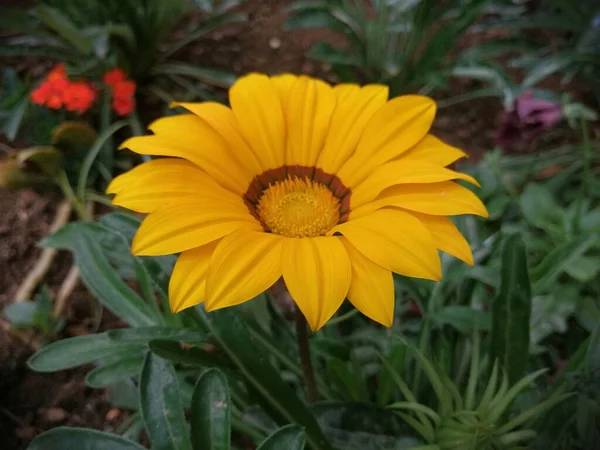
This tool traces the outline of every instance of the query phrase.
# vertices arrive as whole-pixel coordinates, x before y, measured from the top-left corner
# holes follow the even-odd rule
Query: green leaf
[[[521,237],[517,235],[512,235],[505,242],[502,257],[501,282],[500,290],[493,303],[493,320],[490,351],[492,360],[498,360],[507,375],[510,385],[516,383],[525,373],[529,354],[530,320],[532,302],[530,285],[527,268],[526,249]]]
[[[165,63],[153,69],[152,75],[180,75],[190,77],[198,80],[206,84],[224,88],[228,88],[236,81],[236,76],[230,72],[215,69],[193,66],[183,63]]]
[[[139,390],[132,380],[124,380],[107,389],[107,398],[110,404],[118,408],[127,409],[134,411],[139,411],[140,405]]]
[[[28,364],[31,369],[40,372],[52,372],[72,368],[108,357],[115,356],[121,353],[128,353],[132,351],[140,350],[143,348],[142,344],[136,343],[123,343],[110,339],[107,333],[102,333],[63,339],[48,345],[39,350],[29,358]]]
[[[385,370],[383,366],[379,376],[377,395],[377,404],[380,406],[385,406],[389,404],[391,400],[395,384],[393,379],[390,375],[390,370]],[[403,372],[406,358],[406,346],[402,344],[398,344],[391,349],[385,358],[392,370],[399,373]]]
[[[272,434],[264,441],[260,444],[257,450],[303,450],[305,445],[305,434],[303,428],[292,424],[281,428]]]
[[[565,272],[572,262],[577,260],[598,242],[598,235],[583,235],[571,241],[560,244],[551,250],[538,265],[531,270],[531,278],[533,281],[533,292],[537,294],[545,293],[551,291],[553,285],[558,277]]]
[[[231,426],[231,401],[227,379],[223,373],[216,369],[210,369],[201,375],[196,384],[192,398],[191,415],[191,434],[193,449],[198,450],[229,450],[230,446]]]
[[[2,125],[1,132],[5,134],[5,135],[9,141],[14,141],[16,138],[21,124],[26,113],[29,103],[29,99],[26,95],[18,104],[11,109],[9,118]]]
[[[101,244],[103,240],[113,245],[118,243],[122,237],[104,232],[105,228],[98,224],[92,223],[76,223],[68,225],[43,241],[43,245],[61,249],[65,248],[73,251],[76,263],[79,268],[82,281],[94,296],[113,313],[126,322],[134,326],[146,326],[154,324],[153,312],[140,296],[132,290],[111,265]],[[132,258],[128,250],[123,257]]]
[[[307,56],[310,58],[328,63],[332,65],[342,65],[355,66],[357,63],[351,55],[344,51],[336,48],[326,42],[318,42],[307,52]]]
[[[558,71],[562,71],[574,62],[573,54],[569,53],[559,53],[541,58],[539,63],[533,67],[525,77],[522,83],[523,87],[525,88],[533,86],[547,77]]]
[[[439,325],[447,324],[453,327],[458,331],[464,334],[468,334],[474,329],[489,330],[491,327],[491,315],[486,312],[474,309],[468,306],[450,305],[443,308],[435,313],[433,317],[434,321]]]
[[[93,49],[93,42],[89,39],[85,39],[77,28],[62,12],[57,9],[44,4],[38,4],[35,10],[37,16],[44,24],[50,28],[67,43],[80,52],[84,54],[90,54]]]
[[[153,326],[155,327],[143,327],[118,329],[107,331],[108,336],[113,340],[123,343],[136,343],[145,344],[155,339],[174,341],[197,342],[202,342],[205,337],[205,333],[197,329],[179,329],[168,327]]]
[[[369,402],[368,394],[361,368],[351,362],[347,362],[334,358],[329,358],[326,364],[326,368],[329,379],[335,388],[339,391],[342,398],[348,401],[360,401]]]
[[[106,128],[98,137],[90,149],[87,151],[86,156],[79,171],[77,187],[76,193],[77,193],[79,199],[85,198],[85,191],[87,186],[89,173],[95,160],[107,141],[120,129],[127,125],[127,121],[119,121]]]
[[[423,442],[410,436],[414,434],[407,424],[400,420],[394,412],[388,409],[381,408],[371,403],[363,403],[332,401],[316,403],[311,408],[327,437],[337,450],[363,450],[367,449],[388,450],[407,450]]]
[[[198,347],[183,347],[177,342],[161,340],[154,340],[149,343],[150,350],[157,355],[174,363],[185,364],[195,366],[218,369],[223,372],[230,378],[238,378],[241,376],[235,371],[235,367],[231,363],[224,355],[208,351]]]
[[[139,375],[141,370],[144,357],[141,353],[139,356],[130,357],[126,357],[98,367],[87,374],[85,381],[87,386],[94,388],[103,388],[114,385],[120,382]]]
[[[537,227],[542,229],[546,229],[546,224],[558,224],[562,219],[563,215],[560,208],[557,204],[550,190],[541,184],[533,183],[529,183],[525,188],[521,196],[519,201],[523,215],[528,222]]]
[[[175,371],[171,363],[148,351],[142,370],[140,381],[140,406],[146,428],[153,450],[191,450],[191,444],[183,410],[179,389],[179,385]]]
[[[242,318],[232,307],[212,312],[208,315],[200,308],[195,308],[204,326],[209,328],[219,346],[228,356],[244,377],[247,387],[256,394],[262,405],[279,424],[295,423],[305,428],[308,442],[313,450],[332,450],[311,412],[290,387],[281,377],[278,371],[271,363],[268,356],[250,332]]]
[[[118,450],[146,450],[138,444],[111,433],[88,429],[78,428],[59,427],[46,432],[35,438],[27,448],[30,450]]]

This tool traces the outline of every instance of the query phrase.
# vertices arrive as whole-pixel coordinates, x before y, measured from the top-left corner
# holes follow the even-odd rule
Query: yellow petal
[[[462,158],[467,157],[467,154],[461,150],[455,147],[449,145],[429,133],[420,142],[410,149],[400,155],[397,159],[407,159],[424,161],[434,164],[445,166],[449,165]]]
[[[388,95],[388,87],[381,85],[368,85],[361,88],[352,84],[342,84],[334,87],[334,92],[337,98],[337,104],[332,116],[328,135],[318,160],[317,166],[329,173],[335,174],[354,152],[361,136],[368,122],[379,109],[386,103]]]
[[[176,157],[189,160],[211,176],[220,185],[238,194],[243,194],[248,187],[250,176],[246,169],[241,169],[223,150],[223,146],[209,137],[205,140],[198,141],[194,139],[185,140],[177,140],[161,135],[150,135],[130,138],[123,143],[119,148],[127,148],[134,152],[139,154]],[[183,129],[179,132],[185,136],[187,131]]]
[[[463,261],[472,266],[474,266],[473,255],[469,244],[453,222],[448,217],[442,216],[436,216],[412,212],[411,213],[425,225],[430,232],[433,238],[435,244],[438,249]]]
[[[166,205],[179,202],[185,197],[224,199],[226,201],[240,204],[239,197],[235,194],[218,185],[213,179],[191,162],[181,159],[167,158],[153,160],[139,165],[133,169],[115,178],[110,184],[107,190],[108,193],[118,193],[112,201],[113,204],[139,212],[147,213]]]
[[[395,185],[417,183],[433,183],[457,179],[464,180],[478,186],[480,185],[474,178],[466,174],[461,173],[430,163],[422,161],[402,159],[386,163],[376,169],[361,183],[357,187],[352,186],[351,203],[351,208],[355,208],[374,199],[385,189]]]
[[[191,112],[200,119],[204,121],[214,129],[226,143],[229,149],[228,154],[240,165],[247,168],[254,175],[260,174],[264,169],[261,165],[258,157],[243,139],[239,131],[239,126],[235,117],[231,109],[219,103],[213,102],[202,102],[200,103],[175,103],[174,106],[180,106]]]
[[[441,279],[441,266],[438,253],[430,232],[418,219],[408,213],[402,211],[389,209],[382,209],[364,217],[358,218],[334,227],[331,233],[339,232],[349,240],[360,252],[379,265],[396,273],[411,277],[437,280]]]
[[[435,102],[427,97],[414,95],[407,95],[394,98],[381,107],[368,122],[360,139],[355,153],[341,168],[338,175],[346,186],[358,184],[377,166],[395,158],[418,143],[428,132],[435,116],[436,109]]]
[[[434,215],[455,215],[472,214],[484,217],[488,216],[487,210],[479,198],[470,190],[452,181],[446,181],[437,183],[396,185],[385,190],[374,200],[351,211],[350,218],[358,218],[369,214],[376,210],[386,206],[394,206],[413,211]]]
[[[289,91],[289,98],[284,107],[287,126],[287,145],[285,163],[289,165],[314,166],[320,153],[329,129],[330,118],[336,104],[335,96],[331,87],[322,81],[303,76],[298,78]]]
[[[184,251],[177,260],[172,273],[169,284],[169,302],[172,312],[176,313],[205,301],[205,295],[206,281],[210,259],[219,241],[215,241],[200,247]]]
[[[277,75],[270,78],[271,82],[276,88],[281,99],[282,105],[286,105],[289,98],[291,89],[293,85],[297,80],[298,76],[292,74],[284,73],[286,74]]]
[[[232,109],[237,120],[242,135],[258,157],[264,169],[271,169],[281,167],[284,162],[284,153],[286,136],[285,131],[285,121],[281,102],[277,88],[266,75],[258,74],[250,74],[241,78],[230,88],[229,97]]]
[[[316,331],[323,326],[341,305],[349,289],[351,278],[351,269],[349,257],[343,245],[337,237],[316,237],[312,238],[285,239],[282,251],[282,261],[283,277],[290,294],[306,318],[312,330]]]
[[[241,228],[246,228],[258,231],[262,229],[260,225],[248,211],[245,206],[235,205],[210,199],[202,199],[192,200],[187,198],[180,203],[157,209],[148,215],[139,228],[134,238],[132,246],[132,252],[137,255],[162,255],[176,253],[198,247],[209,243]]]
[[[347,296],[349,300],[358,310],[371,319],[387,327],[391,327],[393,322],[394,314],[394,286],[392,274],[389,270],[382,267],[375,263],[360,252],[345,237],[340,237],[347,251],[351,262],[352,272],[352,277],[350,287]]]
[[[251,299],[265,291],[275,283],[281,276],[281,250],[283,238],[277,235],[244,229],[226,236],[218,245],[212,257],[208,273],[206,292],[206,309],[210,311],[224,307],[236,305]]]

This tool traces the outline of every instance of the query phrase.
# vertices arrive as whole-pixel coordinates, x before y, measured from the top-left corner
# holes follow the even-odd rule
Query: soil
[[[105,391],[86,388],[83,380],[89,367],[49,374],[39,374],[29,370],[25,364],[35,345],[17,338],[0,327],[0,434],[3,450],[23,450],[34,436],[55,426],[66,425],[111,430],[126,416],[126,412],[113,409],[107,401]],[[186,58],[194,64],[227,69],[239,74],[255,71],[274,73],[288,72],[309,74],[333,81],[331,69],[327,65],[307,59],[304,55],[315,41],[326,39],[333,44],[343,43],[339,37],[326,30],[283,31],[287,17],[286,6],[291,2],[280,0],[248,0],[242,9],[249,15],[249,22],[220,31],[192,48]],[[39,240],[45,236],[52,220],[59,198],[56,193],[38,193],[31,191],[12,191],[0,189],[0,309],[9,304],[18,286],[40,255]],[[444,140],[465,150],[476,158],[493,146],[495,125],[502,106],[497,99],[480,99],[446,108],[440,112],[434,126],[435,133]],[[74,336],[119,326],[115,318],[104,312],[99,329],[94,320],[93,300],[84,287],[78,286],[70,299],[64,318],[67,323],[58,338]],[[71,259],[69,254],[60,252],[45,280],[54,294],[70,267]],[[451,87],[453,96],[462,93],[470,87],[469,83],[457,83]],[[25,62],[26,67],[40,67],[40,62]],[[1,65],[14,65],[5,60]]]

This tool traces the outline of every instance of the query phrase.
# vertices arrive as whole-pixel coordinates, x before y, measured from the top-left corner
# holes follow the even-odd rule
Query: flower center
[[[296,238],[322,236],[340,221],[340,203],[328,187],[314,180],[288,176],[288,178],[270,185],[262,194],[258,202],[257,209],[258,216],[267,230],[275,234]]]

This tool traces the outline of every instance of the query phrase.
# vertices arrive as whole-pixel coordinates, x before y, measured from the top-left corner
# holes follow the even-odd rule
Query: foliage
[[[494,2],[494,12],[480,25],[480,29],[494,29],[508,31],[509,35],[505,38],[482,43],[467,51],[469,56],[484,59],[509,56],[508,66],[525,70],[525,77],[518,89],[523,90],[531,89],[552,75],[557,73],[563,75],[563,83],[578,77],[586,81],[595,94],[597,101],[600,101],[599,57],[600,53],[600,7],[595,0],[580,0],[572,2],[560,0],[546,0],[539,3],[539,7],[533,12],[528,12],[526,6],[507,5],[501,1]],[[532,29],[541,37],[537,39],[532,38]]]
[[[342,50],[324,42],[317,43],[308,53],[310,57],[330,64],[342,81],[353,81],[357,76],[361,82],[376,82],[390,85],[392,96],[417,90],[427,92],[436,87],[444,86],[445,80],[454,64],[449,54],[456,42],[480,16],[485,0],[455,0],[448,2],[439,2],[431,0],[381,0],[369,2],[346,0],[330,1],[299,1],[294,3],[291,9],[293,14],[287,25],[288,29],[329,27],[347,39],[347,50]]]
[[[0,24],[5,28],[23,34],[9,39],[0,48],[0,54],[18,56],[37,55],[56,59],[67,64],[73,75],[99,79],[109,69],[116,67],[124,68],[138,84],[143,91],[164,98],[164,84],[167,80],[189,92],[191,84],[185,79],[192,78],[209,85],[228,87],[233,78],[230,74],[215,69],[196,67],[176,61],[173,57],[181,48],[199,39],[219,27],[244,20],[244,15],[229,13],[230,8],[236,5],[237,1],[211,1],[197,2],[205,11],[206,19],[185,33],[176,33],[176,38],[172,40],[174,31],[182,24],[187,13],[193,11],[195,5],[191,0],[130,2],[117,0],[100,1],[90,0],[74,2],[63,0],[46,0],[28,12],[4,8],[0,13]],[[193,95],[207,96],[206,92],[195,88]]]

